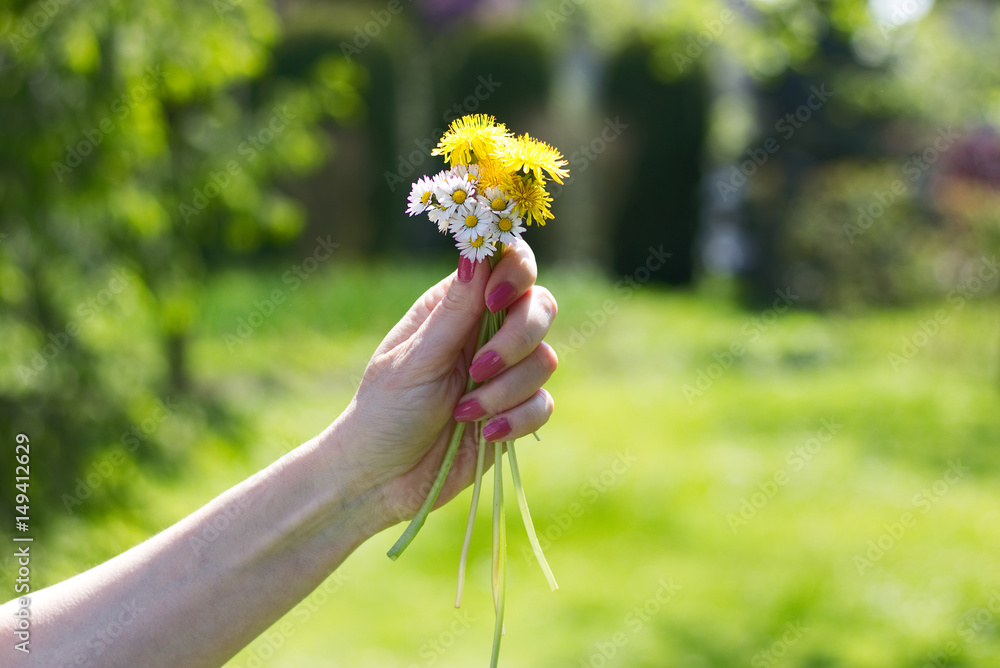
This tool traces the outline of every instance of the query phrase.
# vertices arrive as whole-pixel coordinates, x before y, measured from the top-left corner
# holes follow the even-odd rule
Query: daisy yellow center
[[[501,231],[506,232],[510,231],[512,227],[511,220],[507,218],[503,218],[499,220],[498,226]]]
[[[476,248],[482,247],[484,243],[484,239],[482,236],[478,236],[470,241],[470,246]]]
[[[421,196],[421,203],[425,205],[428,204],[432,194],[430,191],[425,191]]]
[[[502,210],[506,207],[506,203],[504,199],[498,197],[493,199],[491,203],[491,207],[494,211],[498,211]]]
[[[462,190],[457,190],[453,193],[452,198],[456,203],[461,204],[466,200],[467,196],[466,192]]]
[[[476,227],[479,221],[477,216],[471,214],[466,216],[465,223],[466,227],[471,228]]]

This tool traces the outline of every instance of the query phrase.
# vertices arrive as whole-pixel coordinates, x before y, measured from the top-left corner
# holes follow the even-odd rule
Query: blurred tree
[[[836,307],[903,302],[951,291],[981,259],[982,242],[990,238],[988,223],[964,225],[960,220],[988,221],[982,203],[995,200],[996,184],[987,178],[967,176],[983,166],[946,176],[968,133],[1000,124],[999,80],[995,66],[998,46],[995,36],[1000,7],[986,2],[867,2],[839,0],[827,3],[808,2],[752,5],[760,34],[774,34],[776,47],[764,47],[755,38],[727,42],[728,53],[742,64],[753,81],[753,127],[744,140],[716,153],[726,165],[721,183],[740,196],[753,259],[745,273],[751,302],[769,302],[776,290],[791,286],[804,296],[801,304]],[[958,192],[941,184],[959,184],[958,191],[977,194],[942,200],[941,193]]]
[[[746,228],[752,241],[754,263],[747,269],[749,301],[758,304],[771,303],[777,290],[793,288],[795,293],[805,295],[799,305],[845,305],[845,296],[871,298],[873,303],[890,303],[912,293],[890,280],[873,280],[862,286],[866,278],[877,278],[891,270],[891,265],[877,259],[881,253],[854,253],[852,247],[871,226],[863,221],[864,229],[854,235],[844,233],[845,226],[858,217],[855,208],[844,207],[828,217],[829,210],[817,211],[830,198],[856,202],[856,206],[868,207],[879,182],[870,180],[872,173],[887,175],[890,170],[863,170],[864,161],[889,157],[881,139],[889,119],[878,114],[855,111],[845,119],[841,99],[846,91],[834,87],[842,74],[860,66],[841,32],[828,32],[809,59],[756,86],[754,95],[761,131],[715,187],[727,194],[744,190]],[[827,180],[821,173],[831,164],[846,160],[868,178],[850,181],[842,175]],[[834,193],[813,188],[818,181],[832,188],[850,183],[851,187]],[[900,207],[878,227],[891,227],[888,222],[902,220]],[[804,251],[808,246],[820,254],[830,250],[819,267],[814,261],[818,256]],[[893,237],[891,229],[874,236],[882,243]],[[804,240],[803,230],[818,233],[810,242]],[[842,279],[856,290],[832,285]],[[827,228],[814,226],[819,217],[827,222]],[[882,260],[893,254],[886,248]]]
[[[641,140],[632,142],[634,153],[630,170],[620,177],[618,199],[621,204],[612,234],[613,268],[618,275],[630,275],[647,264],[652,246],[672,255],[662,268],[652,274],[652,279],[676,285],[690,285],[694,279],[695,239],[700,220],[700,185],[702,177],[702,161],[707,119],[707,88],[702,67],[691,67],[681,76],[665,80],[650,66],[653,50],[643,44],[631,44],[615,59],[608,76],[608,104],[616,123]]]
[[[822,161],[802,170],[780,219],[785,225],[783,233],[775,238],[774,265],[789,282],[783,285],[772,283],[771,301],[776,290],[794,293],[799,306],[846,309],[864,305],[895,305],[920,298],[933,288],[933,275],[925,271],[929,256],[941,241],[937,229],[920,214],[919,200],[906,188],[895,163],[890,160],[875,164],[845,158]],[[873,191],[873,184],[881,187]]]
[[[315,124],[321,118],[349,118],[359,113],[362,72],[339,55],[320,59],[310,71],[290,76],[272,70],[271,50],[279,36],[279,19],[265,0],[193,2],[114,0],[100,3],[13,2],[0,9],[0,125],[5,135],[0,145],[0,327],[4,344],[0,369],[0,415],[5,426],[28,432],[46,453],[32,459],[36,515],[87,482],[77,477],[96,451],[111,448],[149,455],[163,439],[148,420],[177,410],[160,398],[188,386],[186,342],[197,317],[199,284],[220,257],[291,241],[304,225],[301,209],[274,185],[280,175],[306,172],[321,162],[327,147]],[[152,426],[128,436],[132,427],[145,424]]]

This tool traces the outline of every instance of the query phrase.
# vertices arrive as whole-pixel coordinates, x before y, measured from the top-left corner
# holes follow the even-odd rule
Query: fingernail
[[[473,380],[480,383],[491,377],[504,368],[504,362],[498,354],[492,351],[489,351],[472,364],[469,370],[469,373]]]
[[[510,305],[516,295],[517,291],[514,285],[509,282],[504,282],[499,285],[490,293],[486,299],[486,304],[490,311],[495,313],[500,310]]]
[[[506,418],[498,418],[488,422],[482,429],[482,434],[484,439],[490,441],[500,440],[511,432],[511,426]]]
[[[470,258],[464,256],[460,256],[457,274],[457,277],[460,282],[467,283],[472,280],[474,273],[474,265]]]
[[[461,403],[457,405],[453,413],[454,419],[460,422],[466,422],[478,419],[486,415],[486,411],[477,400],[473,399]]]

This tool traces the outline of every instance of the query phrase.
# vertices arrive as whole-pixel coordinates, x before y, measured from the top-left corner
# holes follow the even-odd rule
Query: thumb
[[[465,347],[478,324],[485,305],[484,292],[490,273],[489,263],[485,261],[474,262],[462,256],[459,261],[458,269],[444,295],[420,327],[415,338],[416,344],[413,354],[428,364],[451,363],[454,359],[455,353]]]

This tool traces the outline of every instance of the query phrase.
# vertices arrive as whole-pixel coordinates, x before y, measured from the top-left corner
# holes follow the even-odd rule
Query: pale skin
[[[30,655],[14,650],[16,599],[0,606],[0,666],[212,667],[222,665],[324,581],[358,545],[380,531],[414,515],[423,500],[419,488],[434,477],[453,429],[456,404],[485,414],[500,441],[521,437],[541,428],[553,411],[552,397],[541,387],[557,367],[556,354],[543,340],[556,314],[556,301],[546,289],[536,285],[536,264],[526,243],[511,246],[491,273],[488,262],[460,262],[459,269],[422,295],[377,348],[351,405],[322,433],[166,530],[120,555],[73,578],[31,594]],[[442,506],[473,481],[477,445],[469,428],[437,503]],[[472,358],[480,315],[490,294],[510,295],[507,320],[497,334]],[[468,367],[492,351],[504,362],[484,385],[463,396]]]

